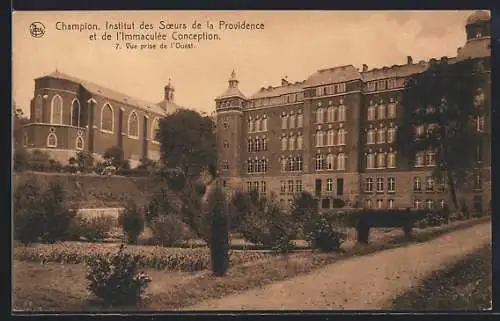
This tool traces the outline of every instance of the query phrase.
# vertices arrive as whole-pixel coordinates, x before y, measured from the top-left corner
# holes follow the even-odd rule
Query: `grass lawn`
[[[395,299],[390,309],[399,310],[473,310],[490,309],[492,300],[492,251],[490,245],[475,253],[471,254],[455,265],[451,267],[437,272],[427,279],[423,281],[420,287],[406,293]]]
[[[457,222],[448,225],[415,231],[414,240],[405,239],[400,230],[383,229],[372,234],[369,245],[346,244],[344,253],[315,253],[308,251],[293,253],[287,257],[267,255],[260,257],[254,257],[250,260],[243,260],[231,266],[226,276],[221,278],[213,277],[208,269],[195,272],[180,272],[146,268],[145,271],[152,276],[153,281],[147,290],[142,310],[174,310],[193,305],[201,301],[225,296],[265,285],[310,272],[315,269],[350,257],[368,254],[387,249],[403,246],[415,242],[423,242],[439,236],[445,233],[464,228],[490,219],[488,217],[476,220]],[[40,262],[15,260],[13,267],[13,309],[25,311],[60,311],[64,310],[85,311],[104,311],[86,290],[85,268],[84,264],[62,264],[55,262],[40,264]],[[137,247],[137,250],[152,251],[147,247]],[[14,258],[16,258],[16,248],[14,248]]]

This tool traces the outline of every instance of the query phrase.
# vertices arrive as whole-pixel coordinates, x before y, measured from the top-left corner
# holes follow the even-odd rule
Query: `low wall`
[[[117,220],[120,214],[120,212],[124,209],[120,207],[121,208],[82,208],[78,209],[77,214],[82,216],[85,217],[91,217],[108,216],[112,217]]]

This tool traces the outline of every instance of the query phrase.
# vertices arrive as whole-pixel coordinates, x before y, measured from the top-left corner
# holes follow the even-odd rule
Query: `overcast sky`
[[[240,88],[247,96],[255,93],[262,86],[279,85],[281,77],[288,76],[289,81],[304,80],[318,69],[349,64],[359,67],[366,63],[370,68],[405,63],[407,55],[412,56],[414,61],[427,60],[433,57],[455,56],[457,48],[465,43],[465,20],[474,11],[407,11],[403,12],[387,11],[324,11],[182,12],[178,11],[135,12],[14,12],[13,17],[13,97],[18,105],[29,115],[29,103],[33,96],[35,78],[57,70],[148,101],[157,102],[163,99],[163,88],[171,77],[176,90],[175,102],[184,106],[209,113],[214,110],[214,99],[228,87],[227,81],[234,67],[240,83]],[[222,20],[234,22],[245,20],[251,23],[264,23],[265,29],[261,31],[218,32],[222,40],[202,42],[195,49],[142,51],[114,49],[113,41],[89,41],[89,32],[65,32],[55,30],[56,21],[62,21],[68,24],[88,22],[103,25],[105,21],[135,21],[137,27],[142,20],[158,25],[160,20],[190,24],[194,19],[215,21]],[[34,21],[42,22],[46,27],[45,36],[35,39],[30,35],[29,26]]]

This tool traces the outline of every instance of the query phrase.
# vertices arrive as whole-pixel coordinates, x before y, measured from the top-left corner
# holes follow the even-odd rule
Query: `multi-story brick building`
[[[295,193],[304,190],[312,192],[320,199],[322,208],[330,208],[335,198],[343,199],[349,206],[386,208],[443,206],[449,198],[444,186],[437,186],[431,174],[436,159],[431,152],[417,155],[414,164],[410,165],[399,157],[395,144],[398,122],[403,107],[399,104],[405,81],[412,75],[424,71],[430,63],[425,61],[415,62],[408,56],[406,64],[370,69],[364,64],[360,70],[351,65],[328,68],[316,71],[304,81],[292,83],[283,78],[280,86],[263,88],[248,98],[238,88],[238,82],[234,70],[231,76],[228,89],[216,99],[217,126],[220,170],[224,185],[230,190],[244,190],[257,189],[263,194],[275,193],[282,203],[291,202]],[[490,81],[490,18],[488,13],[479,10],[468,18],[466,26],[466,43],[462,48],[458,48],[456,57],[447,58],[449,63],[470,59],[483,63],[487,70],[485,75]],[[478,167],[475,188],[460,196],[468,203],[480,204],[485,208],[491,200],[491,166],[489,144],[490,122],[489,113],[477,119],[477,130],[485,133],[483,148],[478,149]],[[490,84],[488,80],[488,88],[483,88],[480,97],[489,108]]]
[[[147,158],[155,160],[159,159],[160,153],[160,147],[155,135],[161,118],[179,108],[174,102],[174,89],[170,82],[164,87],[164,99],[158,103],[151,103],[139,100],[118,92],[57,71],[35,80],[34,97],[31,102],[30,122],[24,126],[24,147],[28,149],[45,150],[55,159],[64,163],[77,152],[81,150],[88,151],[98,158],[111,146],[120,146],[124,152],[124,157],[129,160],[132,167],[136,166],[141,160]]]

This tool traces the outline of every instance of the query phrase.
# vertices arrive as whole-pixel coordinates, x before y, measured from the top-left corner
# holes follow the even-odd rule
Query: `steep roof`
[[[240,91],[238,87],[228,87],[225,92],[217,97],[216,96],[217,101],[219,99],[234,97],[238,97],[244,99],[246,99],[245,95]]]
[[[306,81],[304,87],[312,87],[330,84],[344,82],[361,79],[361,75],[353,65],[346,65],[342,66],[324,69],[319,70],[310,76]]]
[[[413,74],[423,72],[427,68],[428,64],[424,62],[417,63],[401,65],[395,65],[390,67],[382,68],[377,68],[360,73],[364,82],[370,81],[387,78],[407,77]]]
[[[457,58],[458,61],[470,59],[486,57],[491,56],[491,38],[479,38],[477,39],[471,39],[458,51]]]
[[[257,99],[269,97],[275,97],[288,94],[301,92],[303,90],[305,81],[300,82],[291,83],[281,86],[275,87],[269,86],[271,87],[263,87],[257,92],[250,97],[250,99]]]
[[[80,79],[76,77],[66,74],[56,70],[48,75],[37,78],[38,79],[48,77],[67,80],[72,82],[77,83],[84,87],[89,92],[94,94],[103,96],[110,99],[129,105],[139,108],[145,111],[152,112],[162,115],[166,112],[156,103],[149,102],[134,98],[127,95],[119,92],[91,82],[86,80]]]

